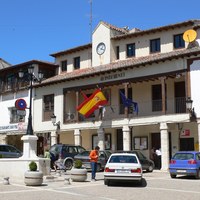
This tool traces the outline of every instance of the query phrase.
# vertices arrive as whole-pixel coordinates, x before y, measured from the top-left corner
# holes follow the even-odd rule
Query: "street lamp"
[[[60,121],[56,122],[56,116],[53,114],[52,113],[51,120],[53,125],[56,126],[56,133],[55,131],[56,135],[55,134],[56,138],[54,142],[53,140],[54,143],[52,144],[57,143],[61,142],[60,141],[60,135],[59,137],[60,129]]]
[[[43,74],[40,70],[38,73],[38,79],[34,74],[34,66],[32,65],[31,64],[28,68],[28,74],[24,74],[24,71],[20,70],[18,74],[19,76],[19,78],[23,78],[23,77],[27,76],[28,79],[30,84],[29,87],[30,91],[29,108],[28,108],[29,110],[28,125],[26,134],[29,135],[33,135],[32,120],[32,96],[33,82],[41,82],[41,81],[43,78]]]
[[[52,113],[51,120],[53,125],[56,126],[57,126],[57,130],[61,129],[60,128],[60,121],[56,122],[56,116],[53,114]]]
[[[192,108],[193,99],[192,101],[191,97],[188,97],[186,100],[186,107],[190,114],[190,120],[192,121],[196,121],[196,114],[193,107]]]

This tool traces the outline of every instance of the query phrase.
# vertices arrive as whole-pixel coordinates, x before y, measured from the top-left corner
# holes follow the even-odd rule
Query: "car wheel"
[[[154,165],[150,165],[148,169],[147,168],[147,172],[153,172],[154,167],[152,166]]]
[[[198,169],[195,176],[196,179],[200,179],[200,170]]]
[[[71,170],[73,166],[73,162],[70,160],[66,160],[64,164],[66,168],[66,170]]]
[[[176,175],[174,174],[170,174],[171,178],[176,178]]]
[[[96,171],[99,172],[101,171],[101,165],[99,164],[97,164],[97,168]]]
[[[104,179],[104,185],[108,185],[108,180]]]

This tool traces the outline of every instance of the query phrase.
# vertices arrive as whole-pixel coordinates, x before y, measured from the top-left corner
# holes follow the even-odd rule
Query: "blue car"
[[[180,175],[193,176],[197,179],[199,179],[200,177],[200,152],[194,151],[178,151],[180,152],[176,152],[170,161],[169,170],[171,178],[176,178],[177,175]]]

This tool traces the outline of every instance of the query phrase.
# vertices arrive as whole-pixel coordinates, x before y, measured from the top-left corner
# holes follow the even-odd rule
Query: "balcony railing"
[[[90,117],[86,118],[84,116],[80,115],[79,116],[79,120],[80,122],[89,121],[98,121],[102,119],[103,120],[112,120],[116,119],[125,118],[126,117],[123,105],[111,105],[113,104],[106,106],[105,107],[104,113],[102,113],[102,117],[99,110],[96,110]],[[160,100],[158,101],[144,101],[138,102],[138,114],[135,112],[130,107],[128,110],[128,118],[144,117],[147,116],[161,115],[163,114],[162,107],[162,101]],[[182,98],[169,99],[167,100],[166,105],[166,109],[165,114],[185,113],[186,111],[186,106],[185,97],[180,97]],[[75,110],[71,110],[71,112],[66,112],[64,116],[64,123],[71,123],[76,122],[76,115],[79,113],[74,109]]]

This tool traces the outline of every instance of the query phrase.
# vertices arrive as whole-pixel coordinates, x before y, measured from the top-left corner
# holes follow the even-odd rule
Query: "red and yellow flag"
[[[77,107],[78,112],[86,117],[89,117],[95,110],[99,108],[100,104],[102,106],[107,104],[108,103],[104,95],[100,89],[96,89],[98,90],[95,90],[93,94]]]

